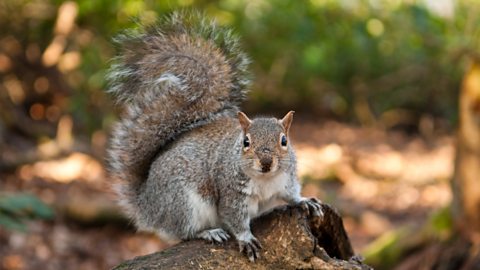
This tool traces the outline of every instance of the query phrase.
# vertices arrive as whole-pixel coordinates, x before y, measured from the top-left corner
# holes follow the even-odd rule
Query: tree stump
[[[259,259],[254,262],[250,262],[245,255],[240,253],[238,245],[235,239],[231,239],[225,243],[221,244],[209,243],[203,240],[194,240],[182,242],[172,247],[162,251],[123,262],[113,269],[121,270],[146,269],[372,269],[363,263],[354,254],[350,242],[343,226],[343,221],[337,212],[327,204],[322,204],[324,218],[309,216],[308,211],[298,206],[281,206],[269,213],[256,219],[252,223],[252,232],[263,245]]]

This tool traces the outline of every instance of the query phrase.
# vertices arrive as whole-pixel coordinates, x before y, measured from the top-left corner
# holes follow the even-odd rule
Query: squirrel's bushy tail
[[[117,102],[125,108],[118,124],[113,128],[111,143],[108,150],[110,173],[117,182],[116,188],[122,201],[129,211],[137,189],[146,178],[151,164],[157,153],[169,142],[173,140],[180,134],[226,113],[237,110],[236,105],[244,99],[249,81],[247,69],[248,59],[239,49],[238,39],[228,30],[220,27],[208,20],[201,14],[193,12],[177,12],[155,25],[124,33],[115,40],[121,45],[120,55],[115,59],[107,77],[110,84],[109,90],[116,98]]]

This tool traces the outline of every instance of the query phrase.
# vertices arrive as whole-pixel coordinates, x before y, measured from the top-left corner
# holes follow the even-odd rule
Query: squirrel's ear
[[[246,114],[242,112],[238,112],[238,118],[241,126],[245,134],[250,126],[252,122],[251,121],[247,116]]]
[[[284,117],[282,120],[280,120],[281,123],[284,128],[286,134],[288,134],[289,129],[293,120],[293,116],[295,112],[293,111],[289,111]]]

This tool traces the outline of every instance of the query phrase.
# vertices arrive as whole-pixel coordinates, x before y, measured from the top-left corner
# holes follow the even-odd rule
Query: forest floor
[[[408,136],[400,132],[387,132],[377,129],[360,128],[335,122],[326,122],[320,125],[315,123],[297,121],[294,126],[292,135],[298,158],[299,174],[304,186],[303,190],[304,196],[315,196],[337,208],[344,218],[344,223],[356,252],[361,254],[366,251],[374,240],[391,231],[399,228],[420,226],[431,218],[432,213],[447,206],[451,200],[449,181],[453,175],[454,157],[454,139],[448,135],[426,137],[418,135]],[[55,209],[56,215],[52,221],[29,221],[27,232],[10,231],[0,228],[0,269],[103,269],[110,268],[127,259],[157,251],[168,246],[154,236],[146,233],[136,233],[132,226],[121,216],[108,185],[101,157],[101,149],[89,154],[72,151],[54,159],[33,161],[0,173],[0,190],[10,192],[28,192],[36,195]],[[4,149],[3,157],[19,151],[14,143]],[[27,146],[20,151],[28,152]]]

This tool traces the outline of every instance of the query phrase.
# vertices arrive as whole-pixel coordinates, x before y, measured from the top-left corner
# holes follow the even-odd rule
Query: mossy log
[[[309,216],[308,211],[298,206],[282,206],[252,222],[252,232],[261,242],[263,246],[259,259],[252,263],[248,260],[246,256],[240,253],[237,242],[232,239],[223,244],[214,244],[201,240],[195,240],[183,242],[165,250],[152,254],[135,258],[120,264],[115,269],[119,270],[148,269],[372,269],[364,264],[355,256],[349,240],[343,225],[343,221],[337,212],[327,204],[322,204],[324,214],[323,218]]]

